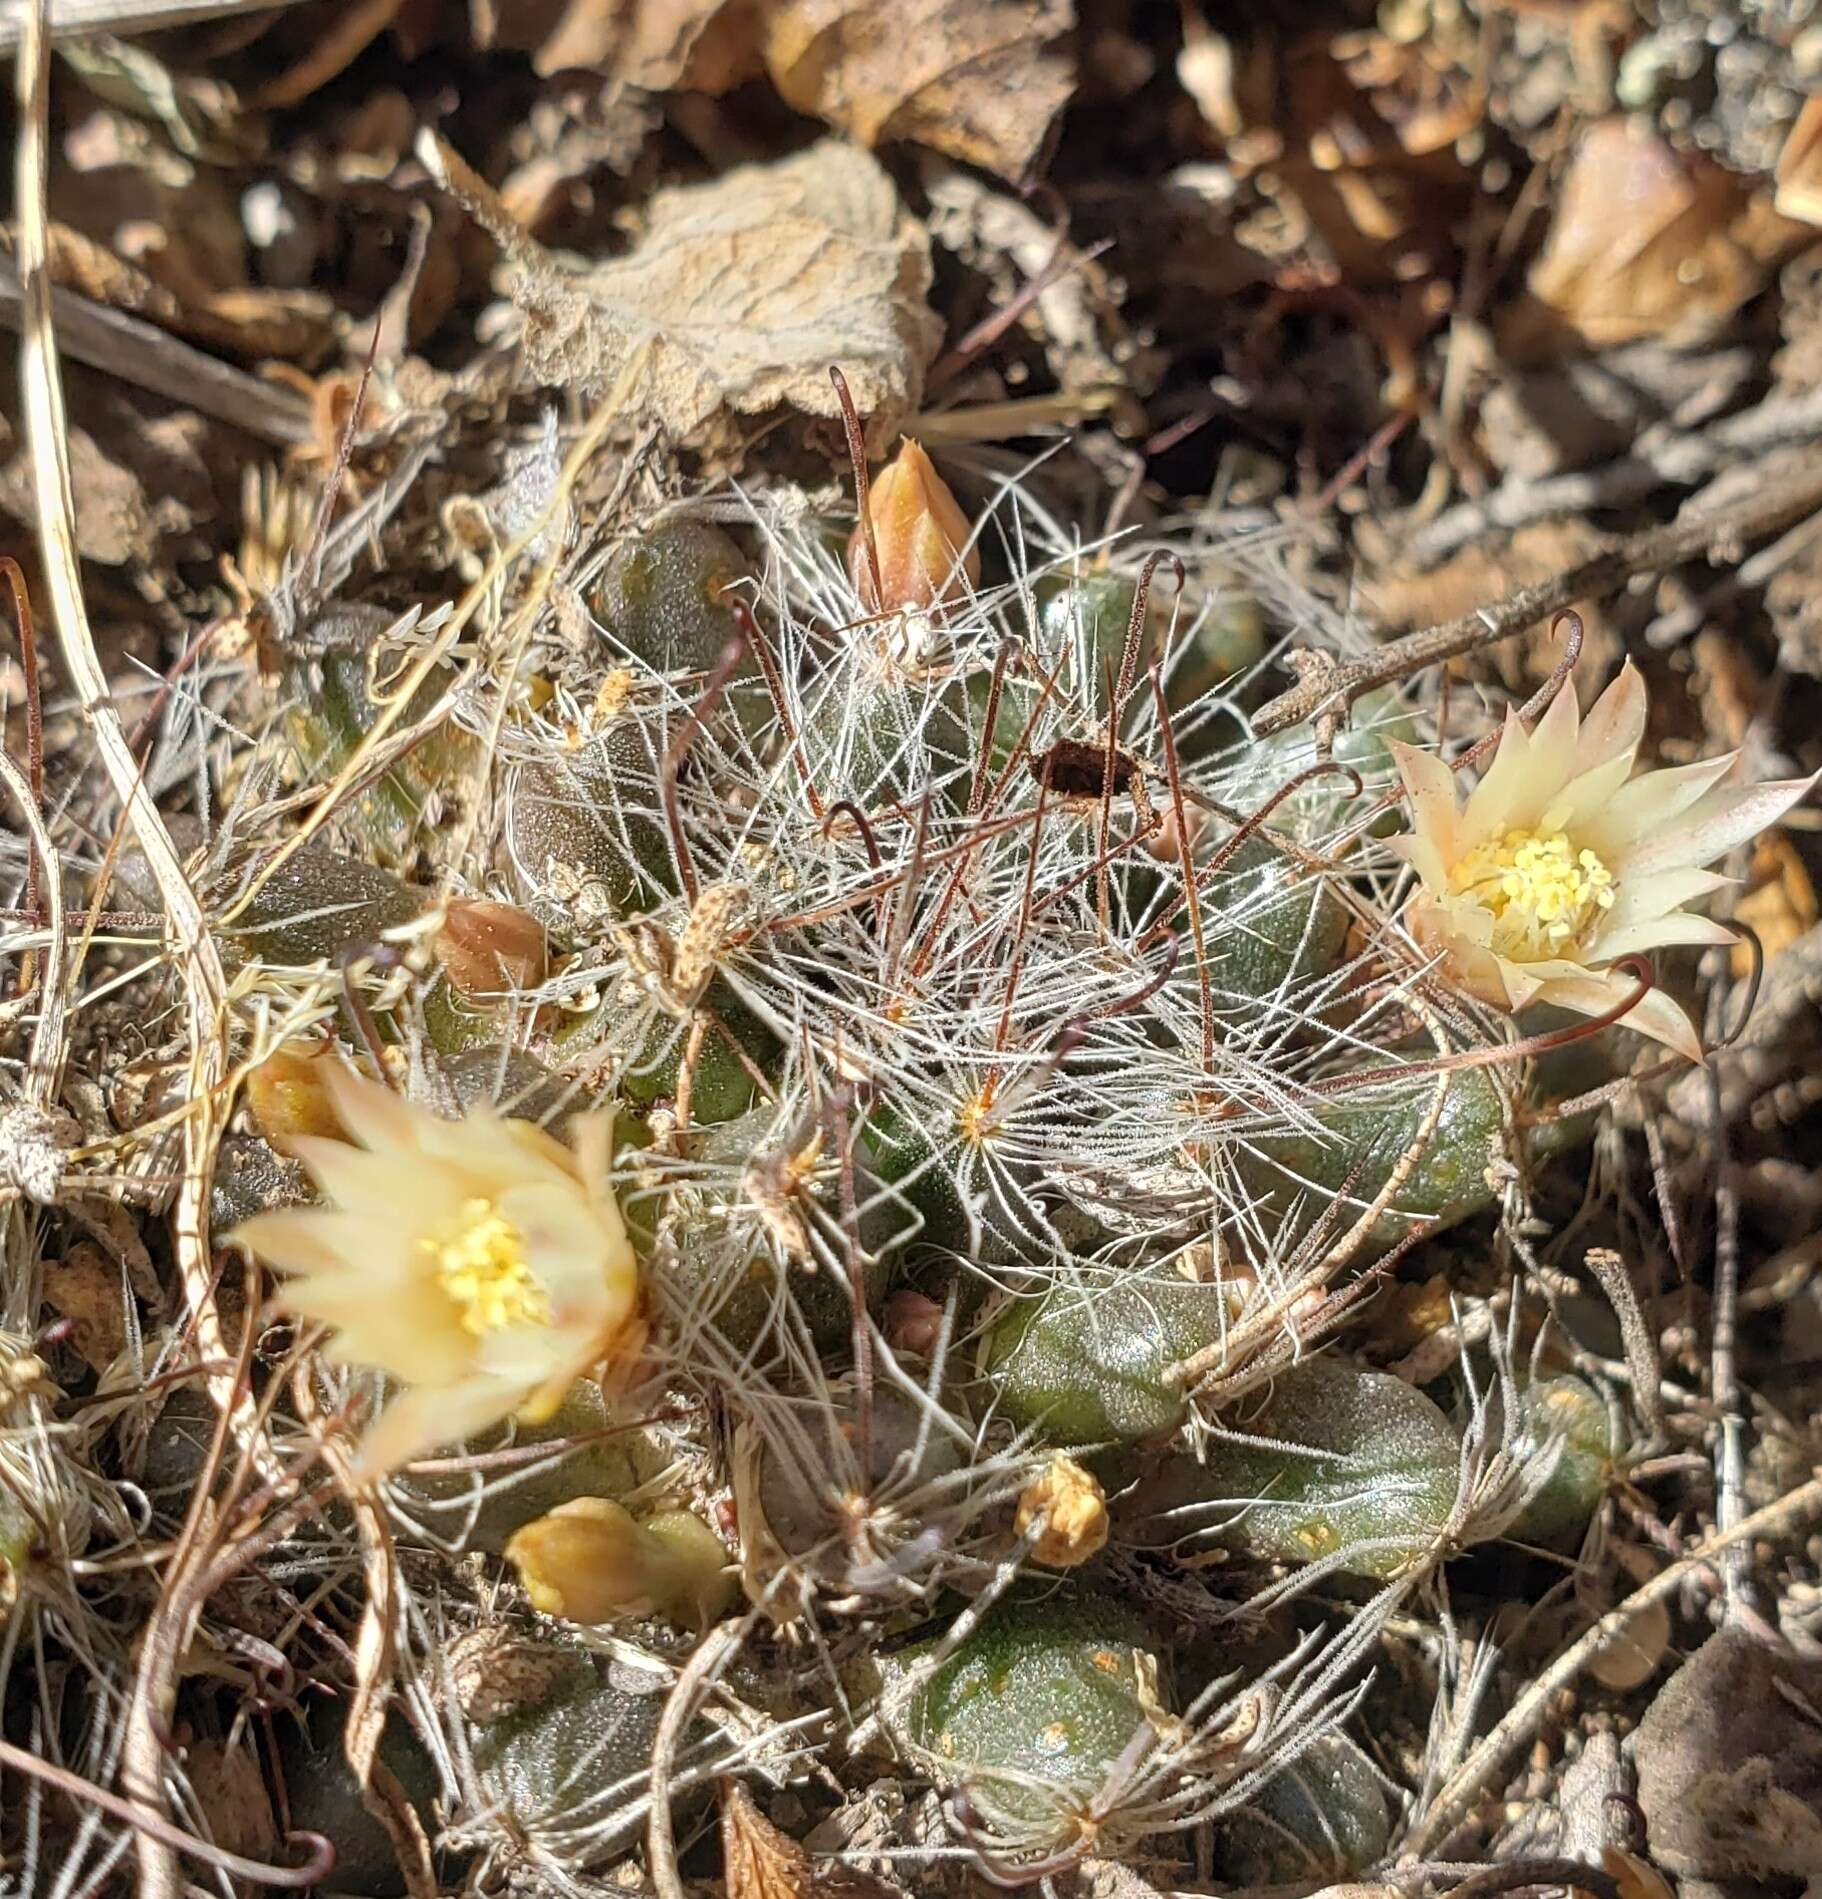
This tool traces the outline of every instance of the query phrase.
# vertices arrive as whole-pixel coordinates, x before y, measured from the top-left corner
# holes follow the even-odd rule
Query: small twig
[[[9,556],[0,556],[0,568],[12,592],[26,698],[27,732],[27,773],[33,807],[42,813],[44,788],[43,713],[36,633],[25,576],[17,560]],[[28,869],[26,901],[35,918],[42,917],[42,867],[35,857]]]
[[[311,429],[310,407],[302,397],[281,385],[259,379],[196,348],[152,324],[62,288],[51,291],[51,309],[62,349],[73,359],[148,392],[182,404],[276,447],[287,448],[308,441]],[[28,320],[19,271],[10,260],[0,259],[0,324],[22,331]],[[5,15],[0,13],[0,46],[5,40]]]
[[[1058,232],[1053,252],[1043,266],[1016,290],[1004,305],[980,320],[933,366],[926,379],[927,392],[940,391],[978,355],[993,345],[1046,291],[1070,273],[1086,267],[1114,246],[1115,240],[1108,236],[1073,256],[1069,255],[1067,228]]]
[[[192,1836],[151,1808],[114,1793],[41,1756],[0,1739],[0,1764],[56,1787],[80,1810],[93,1806],[127,1822],[139,1832],[229,1874],[265,1886],[301,1891],[317,1888],[335,1867],[335,1845],[323,1834],[296,1830],[288,1837],[305,1841],[311,1846],[311,1859],[293,1869],[251,1860]]]
[[[1740,1208],[1736,1166],[1722,1105],[1717,1061],[1706,1064],[1706,1128],[1714,1173],[1715,1226],[1710,1361],[1711,1396],[1720,1424],[1713,1452],[1717,1526],[1725,1533],[1737,1525],[1744,1511],[1745,1456],[1744,1447],[1745,1420],[1738,1381],[1736,1356],[1740,1267]],[[1726,1623],[1736,1627],[1745,1611],[1751,1552],[1742,1544],[1728,1548],[1720,1565]],[[1708,1027],[1711,1037],[1720,1033],[1724,987],[1718,980],[1709,991]]]
[[[1148,670],[1163,744],[1168,788],[1170,792],[1184,896],[1196,962],[1201,1021],[1201,1056],[1204,1072],[1213,1072],[1215,1039],[1213,1003],[1200,901],[1199,881],[1193,859],[1193,837],[1187,820],[1180,769],[1169,707],[1155,655]]]
[[[1730,1549],[1759,1539],[1785,1536],[1806,1519],[1822,1513],[1822,1478],[1820,1474],[1710,1539],[1657,1574],[1588,1629],[1530,1682],[1510,1711],[1477,1746],[1436,1796],[1406,1845],[1407,1857],[1420,1857],[1431,1851],[1452,1827],[1489,1776],[1516,1750],[1544,1717],[1550,1704],[1604,1648],[1620,1637],[1636,1614],[1674,1596],[1689,1579],[1711,1566]]]
[[[1665,1442],[1665,1420],[1661,1389],[1662,1372],[1655,1340],[1622,1255],[1607,1247],[1589,1247],[1584,1255],[1585,1263],[1600,1284],[1618,1320],[1635,1405],[1651,1445]]]
[[[1666,485],[1692,486],[1748,456],[1822,435],[1822,392],[1812,390],[1795,397],[1777,397],[1693,431],[1662,435],[1646,430],[1623,457],[1600,466],[1538,479],[1508,481],[1485,496],[1447,510],[1413,537],[1406,551],[1412,561],[1424,567],[1444,560],[1478,538],[1553,517],[1585,514],[1634,502]]]
[[[736,621],[741,630],[729,638],[709,675],[703,691],[666,751],[660,769],[661,798],[683,894],[693,906],[699,893],[699,884],[678,801],[677,782],[681,767],[698,732],[704,727],[746,649],[744,626],[750,622]]]
[[[38,1015],[30,1057],[30,1093],[39,1105],[48,1107],[56,1098],[66,1044],[65,1032],[71,995],[70,986],[63,981],[65,921],[63,902],[62,867],[29,780],[6,754],[0,750],[0,776],[19,808],[32,846],[32,862],[47,902],[43,915],[48,919],[49,945],[39,983]]]
[[[1459,618],[1394,639],[1371,656],[1342,661],[1309,652],[1301,655],[1303,675],[1298,684],[1267,703],[1254,718],[1255,735],[1264,736],[1299,724],[1316,715],[1339,718],[1361,694],[1523,632],[1578,601],[1605,597],[1637,574],[1665,571],[1693,559],[1731,560],[1745,542],[1760,539],[1822,508],[1822,462],[1821,458],[1805,481],[1776,483],[1775,491],[1736,508],[1708,513],[1626,537],[1551,579],[1518,589],[1501,600]]]
[[[1518,1860],[1489,1866],[1476,1871],[1448,1890],[1447,1899],[1498,1899],[1498,1895],[1534,1888],[1565,1886],[1593,1895],[1595,1899],[1622,1899],[1622,1889],[1617,1878],[1581,1860],[1562,1858]]]
[[[751,1613],[723,1621],[709,1631],[677,1675],[654,1735],[648,1790],[647,1873],[659,1899],[688,1899],[680,1876],[671,1803],[670,1781],[679,1743],[702,1697],[741,1646],[753,1621]]]
[[[841,411],[855,487],[860,529],[863,534],[873,594],[868,604],[872,611],[879,611],[884,601],[882,570],[870,505],[868,465],[864,431],[846,379],[839,367],[831,365],[829,374]]]
[[[323,560],[336,503],[356,448],[379,344],[382,325],[376,323],[369,349],[356,383],[347,416],[337,439],[335,454],[323,487],[315,526],[300,571],[300,592],[310,599],[320,598]]]

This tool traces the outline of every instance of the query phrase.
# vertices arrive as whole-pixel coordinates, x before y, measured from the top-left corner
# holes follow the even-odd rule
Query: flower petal
[[[455,1211],[475,1190],[469,1178],[422,1153],[367,1150],[322,1136],[296,1136],[289,1145],[339,1211],[359,1214],[394,1229],[412,1230],[418,1221],[431,1224]]]
[[[498,1202],[500,1214],[517,1229],[525,1244],[529,1266],[549,1295],[559,1327],[578,1317],[592,1324],[630,1309],[636,1290],[637,1265],[616,1206],[609,1199],[596,1204],[573,1185],[562,1191],[541,1185],[510,1189]]]
[[[1573,687],[1565,683],[1531,732],[1528,780],[1533,796],[1515,801],[1508,822],[1525,828],[1536,824],[1546,805],[1575,773],[1578,748],[1579,712]]]
[[[1454,856],[1457,812],[1455,776],[1448,764],[1431,752],[1421,750],[1394,738],[1385,741],[1404,783],[1410,801],[1415,838],[1423,840],[1445,863]],[[1419,874],[1428,882],[1433,881],[1419,864]]]
[[[1560,786],[1555,783],[1546,785],[1533,777],[1530,738],[1515,707],[1508,707],[1494,762],[1471,793],[1456,828],[1457,851],[1463,854],[1512,827],[1516,808],[1536,802],[1539,809]]]
[[[379,1083],[364,1076],[340,1058],[323,1062],[323,1079],[339,1118],[358,1142],[372,1151],[408,1152],[417,1149],[426,1124],[433,1124],[436,1118]]]
[[[338,1244],[336,1216],[321,1209],[296,1208],[257,1213],[239,1223],[224,1237],[244,1246],[268,1264],[287,1273],[333,1272],[345,1266],[345,1256]]]
[[[1600,956],[1614,958],[1662,947],[1694,945],[1731,945],[1739,941],[1739,936],[1725,925],[1709,918],[1677,911],[1626,925],[1616,930],[1603,930],[1599,944]]]
[[[1387,840],[1386,849],[1411,866],[1422,883],[1433,892],[1441,893],[1447,887],[1447,867],[1442,852],[1432,837],[1421,830]]]
[[[1680,767],[1643,773],[1617,790],[1601,809],[1590,811],[1581,824],[1578,842],[1594,849],[1618,876],[1632,867],[1632,850],[1648,843],[1705,795],[1731,768],[1738,754],[1730,754]]]
[[[422,1304],[393,1303],[388,1311],[351,1301],[341,1303],[325,1300],[320,1308],[296,1304],[296,1311],[336,1327],[324,1350],[333,1362],[378,1368],[401,1383],[427,1390],[448,1389],[476,1372],[476,1341],[460,1329],[450,1311],[434,1312]]]
[[[464,1171],[476,1181],[475,1191],[492,1199],[517,1182],[535,1182],[573,1190],[576,1177],[572,1155],[554,1138],[527,1121],[506,1119],[485,1105],[478,1105],[459,1120],[439,1121],[424,1136],[425,1151]]]
[[[1644,841],[1624,859],[1624,875],[1633,876],[1708,864],[1771,825],[1811,792],[1822,772],[1806,778],[1772,782],[1748,787],[1719,787],[1695,803],[1671,830]]]
[[[1607,933],[1670,913],[1734,881],[1716,872],[1698,869],[1680,869],[1621,879],[1614,887],[1615,901],[1602,920],[1591,949],[1598,955],[1605,955],[1604,943]]]
[[[1678,1003],[1664,991],[1653,989],[1622,1019],[1619,1025],[1653,1039],[1699,1063],[1704,1059],[1701,1044],[1691,1021]],[[1540,989],[1538,1001],[1558,1005],[1589,1016],[1603,1015],[1622,1003],[1637,986],[1624,972],[1552,979]]]
[[[511,1416],[528,1394],[527,1388],[489,1378],[477,1378],[450,1387],[417,1387],[396,1399],[366,1433],[356,1460],[355,1477],[369,1483],[429,1450],[466,1440]]]
[[[1579,777],[1613,761],[1624,760],[1628,774],[1644,734],[1647,714],[1647,695],[1643,678],[1630,659],[1597,700],[1581,723],[1572,775]]]
[[[1606,810],[1616,794],[1628,781],[1631,769],[1630,760],[1621,755],[1570,779],[1546,808],[1540,819],[1539,829],[1568,831],[1580,843],[1584,842],[1587,825]]]

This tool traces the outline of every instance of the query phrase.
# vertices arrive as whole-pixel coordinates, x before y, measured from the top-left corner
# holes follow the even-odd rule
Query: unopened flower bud
[[[905,1353],[927,1359],[933,1357],[941,1340],[945,1308],[925,1295],[909,1288],[899,1288],[888,1297],[885,1310],[885,1331],[887,1340],[895,1353]]]
[[[866,523],[857,528],[849,541],[849,571],[859,594],[872,611],[938,606],[959,600],[980,575],[979,551],[960,552],[970,542],[970,524],[959,503],[917,441],[907,438],[871,487],[867,512],[878,557],[879,585],[875,587]]]
[[[278,1047],[246,1076],[247,1102],[261,1135],[281,1149],[295,1136],[318,1136],[345,1140],[348,1136],[327,1084],[326,1050],[301,1042]]]
[[[659,1513],[640,1524],[618,1503],[596,1496],[569,1501],[517,1531],[505,1548],[534,1606],[544,1613],[586,1624],[606,1623],[622,1616],[657,1613],[691,1627],[706,1628],[725,1608],[733,1589],[726,1548],[704,1522],[687,1511]]]
[[[494,996],[534,987],[543,981],[548,967],[544,927],[529,913],[513,905],[485,899],[456,898],[448,903],[443,923],[435,939],[435,951],[452,986],[465,997]]]
[[[1100,1552],[1108,1540],[1109,1522],[1104,1492],[1095,1476],[1071,1457],[1058,1453],[1019,1496],[1014,1527],[1024,1536],[1042,1516],[1043,1522],[1031,1552],[1037,1563],[1064,1568],[1081,1565]]]

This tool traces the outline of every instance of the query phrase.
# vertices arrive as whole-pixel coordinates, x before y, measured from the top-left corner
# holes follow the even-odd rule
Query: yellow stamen
[[[1612,908],[1616,897],[1613,875],[1593,850],[1576,848],[1565,833],[1513,829],[1466,854],[1451,870],[1450,887],[1453,894],[1471,897],[1495,918],[1491,949],[1518,962],[1570,956],[1586,948],[1588,931],[1602,913]]]
[[[513,1325],[549,1325],[552,1317],[547,1293],[529,1267],[521,1232],[499,1214],[490,1199],[476,1198],[464,1202],[457,1217],[441,1237],[426,1237],[420,1245],[432,1262],[437,1282],[455,1305],[463,1328],[476,1338]]]

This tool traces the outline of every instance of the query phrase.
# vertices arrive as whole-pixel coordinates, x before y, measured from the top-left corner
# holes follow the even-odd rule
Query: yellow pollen
[[[1520,961],[1570,956],[1585,947],[1588,928],[1615,903],[1614,877],[1594,850],[1576,849],[1565,833],[1513,829],[1466,854],[1450,873],[1451,892],[1471,898],[1493,914],[1494,924],[1491,946],[1495,953]]]
[[[477,1337],[514,1325],[549,1325],[552,1315],[546,1291],[529,1268],[521,1232],[499,1214],[491,1200],[476,1198],[464,1202],[457,1216],[441,1237],[427,1237],[419,1244],[432,1263],[437,1282],[455,1305],[462,1328]]]

